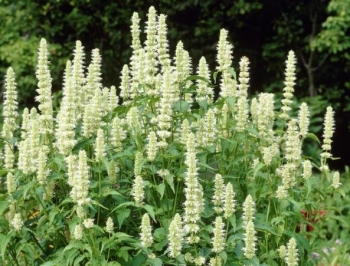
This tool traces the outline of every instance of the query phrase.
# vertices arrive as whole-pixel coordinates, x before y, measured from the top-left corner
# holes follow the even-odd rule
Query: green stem
[[[176,186],[175,195],[173,209],[173,213],[172,217],[174,217],[177,209],[176,207],[177,205],[178,195],[179,193],[180,181],[178,181]]]
[[[94,257],[95,258],[99,260],[100,258],[100,254],[96,248],[95,241],[93,239],[91,231],[89,231],[88,237],[88,241],[93,253]]]

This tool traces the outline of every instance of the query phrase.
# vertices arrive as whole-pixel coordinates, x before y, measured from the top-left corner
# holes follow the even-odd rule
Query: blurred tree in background
[[[37,48],[41,37],[45,38],[49,44],[52,76],[54,77],[53,88],[59,95],[65,63],[70,58],[76,40],[82,40],[87,56],[86,61],[89,62],[90,52],[93,48],[99,48],[103,57],[103,77],[105,86],[119,85],[120,71],[130,56],[130,20],[133,12],[138,12],[143,23],[150,5],[154,5],[157,11],[166,15],[169,28],[170,51],[173,56],[177,41],[182,40],[193,59],[193,67],[196,68],[200,57],[204,54],[212,70],[215,66],[216,45],[221,27],[229,30],[231,41],[235,46],[234,54],[236,67],[241,56],[246,55],[251,61],[251,94],[260,91],[281,92],[283,87],[284,73],[283,63],[289,50],[294,50],[298,56],[298,83],[296,87],[296,94],[312,104],[314,114],[319,114],[329,102],[335,109],[337,114],[337,134],[335,144],[339,141],[339,148],[335,147],[334,155],[343,157],[341,164],[350,164],[350,155],[342,150],[349,135],[348,127],[350,119],[350,82],[349,78],[350,60],[350,0],[311,0],[307,1],[271,0],[185,0],[181,1],[171,0],[148,1],[144,0],[105,1],[95,0],[0,0],[0,82],[3,82],[6,69],[11,65],[16,73],[20,99],[22,105],[30,106],[34,104],[33,100],[37,82],[34,74],[36,66]],[[316,120],[313,126],[321,128],[322,120]]]

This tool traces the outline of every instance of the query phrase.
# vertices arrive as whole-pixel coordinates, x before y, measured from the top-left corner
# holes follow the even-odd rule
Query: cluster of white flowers
[[[245,245],[243,248],[244,256],[249,259],[253,258],[255,256],[256,248],[256,238],[255,233],[256,235],[254,224],[255,204],[251,196],[252,195],[248,195],[245,200],[243,204],[243,228],[245,229],[244,240]]]

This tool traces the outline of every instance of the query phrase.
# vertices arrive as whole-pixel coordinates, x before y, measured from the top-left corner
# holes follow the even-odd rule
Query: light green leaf
[[[116,210],[118,223],[119,225],[119,229],[120,229],[122,225],[126,218],[128,218],[130,215],[131,211],[130,209],[126,209],[125,207],[121,208]]]
[[[175,194],[174,180],[174,176],[172,175],[168,175],[164,177],[166,178],[165,179],[167,183]]]
[[[153,206],[149,205],[145,204],[147,205],[144,205],[143,207],[155,222],[156,222],[154,211]]]
[[[174,107],[175,111],[177,111],[183,113],[187,112],[189,110],[190,106],[188,102],[181,100],[178,101],[174,103]]]
[[[158,192],[160,195],[160,199],[162,199],[164,195],[165,188],[165,184],[163,183],[162,183],[156,186],[157,193]]]

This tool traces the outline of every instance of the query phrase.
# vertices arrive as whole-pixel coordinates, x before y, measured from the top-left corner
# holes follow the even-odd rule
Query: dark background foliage
[[[70,59],[76,40],[81,40],[85,47],[87,63],[93,48],[99,48],[103,57],[103,79],[106,86],[114,85],[118,86],[120,73],[123,64],[127,63],[131,52],[130,19],[134,11],[138,12],[141,18],[141,27],[144,28],[149,6],[154,5],[157,11],[166,15],[169,31],[170,52],[172,56],[177,42],[182,39],[185,49],[189,50],[195,69],[201,56],[205,56],[213,70],[215,66],[216,45],[221,27],[229,30],[231,41],[234,45],[234,62],[236,69],[240,58],[245,54],[251,61],[251,95],[263,91],[274,92],[280,95],[283,88],[284,72],[284,63],[289,50],[294,50],[298,56],[296,97],[311,104],[313,115],[317,116],[312,121],[312,130],[316,130],[321,138],[322,133],[321,128],[325,107],[330,103],[336,111],[336,130],[333,154],[342,159],[333,162],[333,166],[342,170],[345,164],[350,165],[350,134],[349,130],[350,112],[350,82],[349,78],[350,60],[350,12],[348,8],[350,0],[311,0],[307,1],[269,0],[218,0],[186,0],[182,1],[170,0],[149,1],[139,0],[110,1],[90,0],[16,0],[0,0],[0,82],[3,83],[5,71],[11,65],[16,72],[21,106],[33,106],[36,86],[35,71],[38,44],[41,38],[46,38],[50,46],[53,89],[59,96],[61,90],[62,76],[66,60]]]

